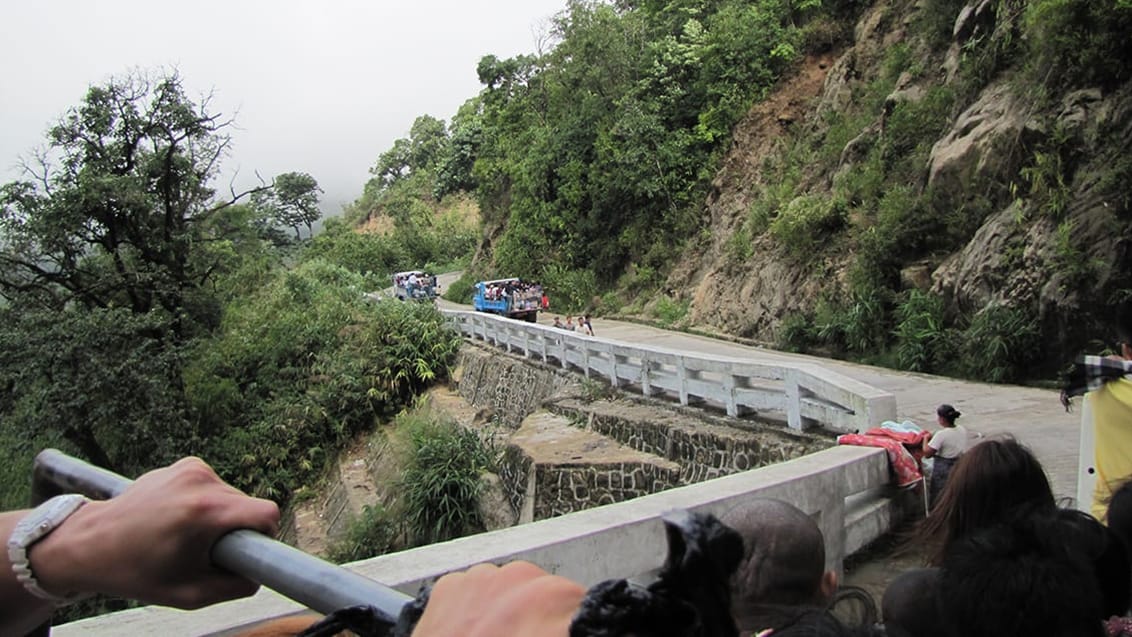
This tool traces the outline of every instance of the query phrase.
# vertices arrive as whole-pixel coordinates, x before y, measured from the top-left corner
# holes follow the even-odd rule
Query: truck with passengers
[[[476,311],[492,313],[529,322],[537,322],[537,313],[547,305],[547,299],[540,284],[523,281],[519,278],[506,278],[479,282],[474,285],[473,304]]]
[[[392,275],[392,279],[394,296],[402,301],[411,300],[421,302],[434,302],[439,294],[439,289],[436,276],[419,270],[400,272]]]

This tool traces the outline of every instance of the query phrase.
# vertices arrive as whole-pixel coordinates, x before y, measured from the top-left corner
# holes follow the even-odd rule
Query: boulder
[[[1007,83],[1003,82],[984,91],[980,98],[960,115],[950,131],[933,146],[928,165],[928,184],[937,194],[953,196],[957,205],[975,182],[1009,184],[1016,176],[1023,157],[1022,148],[1036,137],[1034,128],[1029,125],[1028,109],[1024,108]]]

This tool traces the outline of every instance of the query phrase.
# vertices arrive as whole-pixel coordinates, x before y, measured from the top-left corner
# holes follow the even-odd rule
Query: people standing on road
[[[564,327],[565,327],[561,321],[560,317],[556,316],[554,319],[553,323],[553,327],[560,329],[564,329]]]
[[[585,314],[580,321],[581,328],[583,332],[590,336],[594,336],[591,320],[590,314]]]
[[[563,327],[568,331],[575,331],[576,328],[573,321],[573,317],[567,316],[565,324]]]
[[[929,500],[931,507],[935,505],[955,463],[968,447],[968,432],[964,427],[955,423],[961,414],[952,405],[942,404],[937,409],[937,421],[941,429],[923,443],[923,454],[925,458],[934,458],[929,491]]]

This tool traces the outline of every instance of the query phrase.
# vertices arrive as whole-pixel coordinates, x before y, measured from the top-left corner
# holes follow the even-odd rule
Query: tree
[[[209,112],[207,97],[200,104],[189,99],[177,74],[154,76],[137,73],[90,88],[80,105],[71,109],[48,131],[47,147],[25,166],[25,179],[0,186],[0,293],[5,301],[0,316],[0,378],[0,424],[10,435],[60,437],[96,464],[130,473],[193,450],[195,439],[184,401],[183,358],[191,343],[219,323],[223,279],[234,271],[247,271],[245,252],[264,264],[263,243],[249,225],[251,214],[235,205],[247,192],[218,199],[209,184],[229,146],[228,120]]]
[[[282,225],[293,229],[297,240],[301,239],[300,226],[306,225],[308,236],[313,235],[312,224],[322,216],[319,207],[319,195],[323,193],[316,180],[310,174],[299,172],[289,172],[277,175],[271,189],[258,194],[255,199],[257,205],[263,208],[269,217]]]
[[[90,88],[80,106],[70,109],[48,133],[48,145],[25,170],[27,179],[0,187],[0,293],[12,303],[30,303],[53,310],[76,304],[86,308],[128,307],[135,315],[160,310],[169,316],[172,332],[179,340],[193,323],[196,298],[215,273],[218,263],[196,251],[202,225],[212,216],[249,193],[233,194],[228,200],[217,201],[209,185],[231,141],[225,130],[231,122],[209,112],[207,97],[200,105],[188,99],[177,73],[156,77],[137,73]]]

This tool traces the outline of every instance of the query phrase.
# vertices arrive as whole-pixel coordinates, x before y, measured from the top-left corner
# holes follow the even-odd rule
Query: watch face
[[[49,499],[20,521],[12,537],[12,542],[19,540],[25,547],[52,530],[83,504],[87,501],[84,496],[77,494],[65,494]]]

